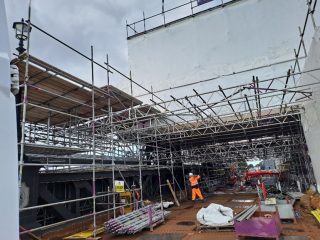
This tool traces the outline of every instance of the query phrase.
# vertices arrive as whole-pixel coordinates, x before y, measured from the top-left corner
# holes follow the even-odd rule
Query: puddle
[[[192,221],[180,221],[182,222],[178,222],[177,225],[180,225],[191,226],[196,224]]]
[[[193,205],[189,206],[188,206],[183,209],[190,209],[194,207]]]

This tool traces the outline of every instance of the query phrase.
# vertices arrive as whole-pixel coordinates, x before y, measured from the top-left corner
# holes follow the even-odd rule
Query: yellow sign
[[[125,191],[124,186],[124,181],[121,181],[115,180],[115,192],[119,192],[120,193]]]

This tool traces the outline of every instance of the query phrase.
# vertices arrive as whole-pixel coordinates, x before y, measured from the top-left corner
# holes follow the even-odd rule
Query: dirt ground
[[[146,230],[135,235],[127,236],[114,236],[106,233],[100,236],[105,240],[206,240],[211,239],[232,240],[236,239],[235,232],[231,230],[227,231],[197,230],[196,225],[197,223],[196,218],[196,214],[201,207],[205,207],[212,203],[217,203],[232,208],[237,213],[241,211],[246,205],[251,205],[257,200],[256,195],[250,194],[243,194],[220,194],[207,198],[207,202],[197,202],[194,204],[190,201],[182,203],[180,207],[173,207],[169,209],[171,213],[164,223],[155,228],[153,232]],[[316,240],[320,240],[320,226],[316,221],[309,213],[303,212],[299,205],[299,201],[295,205],[295,210],[302,216],[297,219],[297,223],[289,222],[282,224],[282,239],[293,240],[306,240],[304,239]],[[254,202],[237,202],[237,200],[251,200]]]

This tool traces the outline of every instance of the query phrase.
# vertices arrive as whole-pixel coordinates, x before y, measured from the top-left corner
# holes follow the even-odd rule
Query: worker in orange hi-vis
[[[195,200],[197,196],[201,199],[199,200],[203,200],[203,197],[200,189],[199,186],[198,179],[199,181],[200,177],[199,175],[193,175],[193,173],[189,173],[189,179],[192,191],[192,201],[196,201]]]

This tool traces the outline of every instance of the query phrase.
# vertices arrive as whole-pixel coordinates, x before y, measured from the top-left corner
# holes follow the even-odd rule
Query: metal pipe
[[[172,90],[189,86],[196,85],[200,83],[208,82],[212,81],[217,80],[224,77],[232,76],[243,73],[248,72],[254,71],[260,69],[270,67],[277,65],[291,62],[296,61],[296,57],[291,59],[274,63],[261,66],[244,70],[238,72],[234,72],[221,75],[207,79],[200,80],[196,81],[191,82],[193,83],[184,84],[167,88],[161,89],[153,92],[155,93],[159,93],[168,91],[172,91]],[[135,96],[137,98],[145,96],[149,94],[150,93],[145,93],[147,94],[142,94]],[[305,59],[305,57],[299,57],[299,59]]]
[[[27,58],[26,59],[25,74],[24,79],[25,77],[24,85],[23,106],[23,114],[21,124],[21,134],[20,149],[19,170],[19,181],[18,179],[19,186],[18,186],[21,193],[22,176],[23,172],[24,154],[25,134],[26,117],[27,103],[27,99],[28,89],[27,85],[29,80],[29,62],[30,42],[30,36],[31,38],[30,31],[30,22],[28,22],[28,28],[29,30],[27,34],[27,45],[26,54]],[[29,0],[28,11],[28,20],[32,19],[31,18],[31,8],[32,0]]]
[[[94,216],[93,215],[92,213],[78,217],[66,220],[56,223],[48,225],[35,228],[26,230],[21,232],[20,231],[20,235],[23,235],[28,233],[37,231],[46,229],[55,227],[68,223],[78,220],[90,217]],[[105,213],[111,210],[107,209],[107,210],[100,211],[95,214],[97,215],[101,215],[99,214]],[[116,207],[116,209],[120,209],[122,207],[120,206],[121,207]]]
[[[78,202],[82,201],[89,200],[96,198],[100,198],[111,195],[115,195],[119,193],[112,192],[112,193],[105,194],[96,196],[92,196],[88,197],[75,199],[71,200],[61,201],[62,202],[51,203],[39,205],[29,207],[21,208],[19,210],[20,212],[25,211],[37,209],[42,208],[55,206],[64,204]]]
[[[92,131],[92,188],[93,208],[93,237],[96,238],[96,232],[97,228],[96,223],[96,168],[95,170],[96,164],[96,158],[95,139],[95,99],[94,80],[94,63],[93,54],[94,54],[93,50],[93,46],[91,46],[91,70],[92,90],[91,89],[92,96],[92,119],[91,123]]]
[[[155,136],[155,140],[156,156],[157,162],[158,176],[159,186],[160,200],[162,216],[162,220],[164,220],[164,216],[163,201],[162,196],[161,179],[160,167],[159,158],[158,149],[157,136],[156,138],[157,134],[155,130],[154,132]],[[157,124],[156,120],[155,123],[156,124]]]

